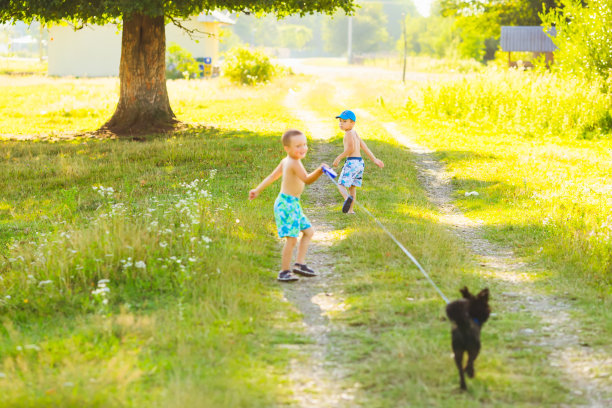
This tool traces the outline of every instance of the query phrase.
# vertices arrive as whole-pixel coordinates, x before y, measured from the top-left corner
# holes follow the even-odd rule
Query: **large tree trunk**
[[[163,16],[153,17],[140,14],[134,14],[123,18],[122,46],[119,75],[120,79],[120,98],[115,112],[111,118],[101,129],[110,131],[119,135],[134,135],[164,131],[171,129],[176,122],[174,114],[170,106],[166,85],[165,70],[165,25]]]

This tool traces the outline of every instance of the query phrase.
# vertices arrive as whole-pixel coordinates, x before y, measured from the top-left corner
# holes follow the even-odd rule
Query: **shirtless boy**
[[[345,163],[338,181],[338,186],[341,193],[345,200],[342,210],[345,213],[354,214],[354,203],[356,196],[356,187],[361,187],[364,168],[364,162],[361,153],[361,148],[365,153],[378,167],[383,168],[384,164],[381,160],[377,159],[365,143],[358,135],[354,128],[356,120],[356,116],[351,110],[346,110],[336,117],[339,121],[339,127],[345,132],[343,140],[344,150],[341,154],[337,156],[333,163],[334,167],[338,166],[341,160],[346,157]]]
[[[322,167],[327,165],[323,164],[308,175],[301,161],[306,155],[308,149],[305,135],[299,130],[292,129],[286,131],[282,137],[282,143],[287,155],[272,172],[254,189],[249,191],[249,200],[255,199],[260,193],[264,189],[282,176],[282,183],[280,192],[274,204],[274,213],[279,237],[286,239],[282,252],[281,263],[281,269],[277,279],[282,282],[292,282],[300,279],[291,272],[308,277],[312,277],[318,275],[304,263],[309,244],[313,236],[314,231],[308,219],[304,214],[300,202],[300,197],[306,184],[310,184],[317,180],[322,174]],[[296,263],[291,269],[292,253],[297,243],[298,247]],[[298,245],[298,238],[301,231],[302,235]]]

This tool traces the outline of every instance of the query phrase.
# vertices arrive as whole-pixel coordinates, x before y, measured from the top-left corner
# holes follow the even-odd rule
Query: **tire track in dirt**
[[[295,402],[301,407],[335,408],[360,406],[356,399],[358,384],[347,384],[347,370],[329,358],[335,352],[334,347],[329,338],[330,324],[328,313],[342,312],[345,306],[338,294],[334,270],[335,259],[328,249],[339,238],[333,226],[326,222],[324,215],[342,199],[330,189],[325,175],[306,189],[307,199],[305,211],[315,230],[306,260],[320,275],[316,278],[301,278],[299,282],[283,286],[284,296],[302,313],[305,332],[313,343],[298,346],[297,350],[302,357],[291,360],[290,377]],[[309,87],[298,92],[291,91],[284,102],[295,116],[306,124],[307,129],[302,129],[314,139],[323,140],[335,135],[334,122],[322,120],[301,101],[302,96],[308,93]],[[309,154],[313,166],[330,159],[332,154],[331,148],[324,142],[310,149]]]
[[[434,152],[418,144],[399,129],[395,123],[381,123],[382,127],[400,143],[410,149],[414,156],[420,178],[429,198],[438,208],[441,214],[440,222],[450,226],[453,231],[473,252],[483,268],[482,275],[500,281],[504,291],[496,296],[498,302],[508,310],[532,314],[540,320],[541,326],[538,331],[518,328],[519,334],[525,338],[526,344],[541,347],[547,351],[550,365],[562,371],[572,394],[568,399],[574,406],[585,406],[579,400],[584,400],[589,407],[612,407],[612,357],[603,350],[598,350],[580,342],[581,329],[579,323],[570,316],[571,306],[565,302],[543,294],[528,286],[531,281],[529,266],[517,259],[510,248],[497,245],[484,238],[481,223],[468,218],[453,204],[451,176],[444,167],[434,156]],[[357,114],[373,122],[377,121],[371,114],[362,109],[355,109]]]

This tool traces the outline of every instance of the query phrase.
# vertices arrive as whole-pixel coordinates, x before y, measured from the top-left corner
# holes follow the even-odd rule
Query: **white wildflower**
[[[146,263],[143,261],[138,261],[135,263],[135,267],[141,269],[145,269],[146,267]]]
[[[53,283],[53,281],[51,280],[43,280],[45,281],[40,281],[38,284],[38,286],[42,286]]]

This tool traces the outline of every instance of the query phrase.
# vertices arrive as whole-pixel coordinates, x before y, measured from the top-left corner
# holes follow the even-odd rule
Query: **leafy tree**
[[[591,78],[600,78],[608,82],[608,86],[612,88],[612,29],[612,0],[589,0],[585,8],[579,0],[561,0],[564,9],[553,9],[542,15],[545,26],[556,26],[556,35],[552,40],[560,49],[555,53],[557,64],[561,70],[578,74]]]
[[[312,40],[313,36],[312,30],[305,26],[292,24],[278,26],[278,30],[280,35],[280,40],[281,46],[288,48],[300,49],[304,47],[306,44]]]
[[[367,53],[381,50],[388,49],[390,45],[390,38],[386,28],[387,21],[382,9],[382,4],[372,3],[365,3],[358,10],[353,19],[353,50],[358,53]],[[326,51],[336,54],[342,54],[346,52],[348,45],[348,17],[337,15],[332,20],[324,21],[323,30],[323,36]]]
[[[402,38],[402,18],[406,16],[415,17],[420,16],[414,4],[413,0],[398,0],[394,1],[382,0],[380,1],[383,6],[383,11],[387,17],[388,22],[387,26],[387,30],[390,36],[395,40]]]
[[[169,103],[165,80],[165,25],[167,21],[178,21],[206,10],[223,9],[253,13],[274,13],[280,17],[292,14],[333,13],[339,9],[351,13],[354,7],[352,0],[142,0],[0,0],[0,23],[21,21],[30,22],[36,18],[44,23],[68,20],[78,25],[117,22],[122,24],[122,48],[120,64],[120,98],[115,112],[102,129],[125,135],[170,129],[177,121]]]
[[[407,41],[407,50],[410,54],[417,55],[421,54],[439,58],[448,57],[454,57],[458,46],[458,36],[454,26],[455,19],[452,17],[442,17],[439,12],[439,9],[433,6],[431,16],[427,18],[419,16],[407,16],[405,22]],[[397,50],[402,51],[404,46],[402,37],[397,42]]]
[[[543,10],[555,7],[557,0],[481,0],[477,1],[467,0],[440,0],[440,10],[442,15],[455,17],[455,28],[460,36],[459,51],[462,56],[479,60],[492,59],[497,48],[502,26],[508,25],[513,26],[534,26],[541,25],[542,21],[540,15]]]
[[[455,57],[459,38],[453,28],[454,20],[438,16],[433,16],[426,19],[426,30],[420,36],[419,40],[421,45],[422,53],[428,55],[440,58],[447,57]]]
[[[476,1],[470,0],[440,0],[441,13],[446,16],[452,15],[465,18],[485,15],[489,19],[495,21],[499,26],[504,25],[517,25],[529,26],[540,25],[542,22],[540,14],[544,9],[550,9],[555,7],[558,1],[556,0],[480,0]]]

